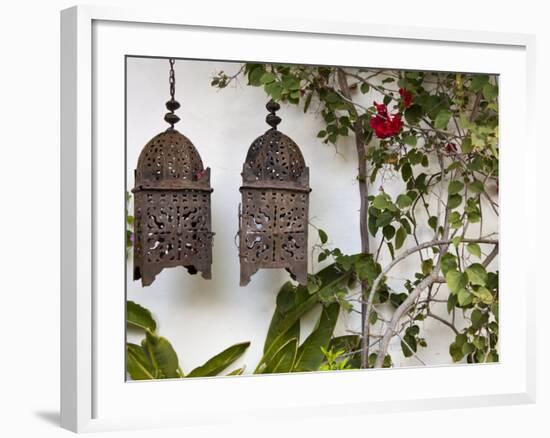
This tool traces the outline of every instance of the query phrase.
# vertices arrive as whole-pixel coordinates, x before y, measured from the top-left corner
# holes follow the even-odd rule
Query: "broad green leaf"
[[[434,122],[434,126],[436,129],[440,129],[445,130],[452,115],[452,113],[448,110],[441,110],[437,115]]]
[[[443,256],[441,260],[441,269],[444,275],[448,272],[452,270],[457,270],[457,266],[456,257],[452,254],[448,252],[443,255]]]
[[[433,259],[427,259],[422,262],[421,267],[422,272],[424,275],[428,275],[432,272],[433,268]]]
[[[127,371],[133,380],[144,380],[155,379],[156,373],[155,368],[148,355],[140,345],[128,343],[126,345]]]
[[[265,365],[261,372],[262,374],[284,373],[291,372],[294,365],[297,353],[297,340],[293,338],[283,345],[272,357]]]
[[[416,146],[417,142],[417,139],[415,135],[410,134],[403,137],[403,139],[404,143],[411,146]]]
[[[264,73],[265,73],[265,69],[263,65],[261,64],[256,64],[249,70],[248,75],[248,85],[257,86],[261,85],[261,79]]]
[[[263,84],[267,84],[272,82],[275,81],[276,78],[274,74],[270,72],[266,72],[261,76],[260,81]]]
[[[396,233],[395,240],[395,248],[396,250],[400,249],[403,245],[407,237],[407,233],[404,227],[400,227],[397,231]]]
[[[328,237],[325,231],[321,229],[318,229],[318,232],[321,243],[323,244],[327,243],[328,239]]]
[[[449,195],[455,194],[460,192],[463,190],[464,186],[464,184],[460,181],[452,181],[449,183],[448,190]]]
[[[394,215],[389,211],[383,211],[376,219],[376,225],[379,229],[389,224],[393,221],[394,217]]]
[[[249,346],[251,342],[245,342],[243,343],[236,344],[226,349],[217,355],[208,360],[205,364],[192,370],[186,377],[199,377],[216,376],[241,356]]]
[[[472,297],[471,293],[467,290],[466,289],[462,289],[457,293],[458,302],[460,306],[465,306],[469,305],[472,301]]]
[[[402,177],[404,181],[408,181],[412,176],[412,169],[410,163],[406,162],[402,165],[401,171]]]
[[[179,364],[177,355],[169,341],[165,338],[153,335],[146,331],[146,337],[142,342],[142,346],[147,353],[151,361],[161,373],[161,377],[168,378],[174,378],[181,377],[179,373]]]
[[[391,225],[386,225],[383,229],[383,233],[384,237],[388,240],[391,240],[395,234],[395,228]]]
[[[458,271],[454,270],[449,270],[445,275],[446,282],[451,292],[457,294],[463,289],[467,286],[468,278],[462,273]]]
[[[300,298],[294,301],[294,304],[283,312],[279,309],[276,309],[269,328],[264,347],[264,356],[260,362],[259,367],[281,347],[281,342],[288,338],[287,332],[294,327],[300,318],[316,306],[319,302],[319,296],[322,296],[325,291],[333,288],[350,274],[340,271],[335,264],[331,264],[316,274],[321,281],[320,290],[315,294],[310,295],[306,287],[298,286],[295,290],[291,283],[285,284],[278,295],[284,294],[295,293]],[[277,307],[279,307],[279,297]]]
[[[406,120],[409,124],[413,125],[417,124],[420,120],[422,116],[422,108],[419,104],[414,104],[405,110],[404,115]]]
[[[470,89],[473,91],[478,91],[482,90],[484,86],[488,83],[489,79],[489,75],[477,75],[472,78],[470,85]]]
[[[340,307],[339,303],[333,303],[328,306],[324,307],[315,328],[298,349],[296,361],[293,370],[296,371],[314,371],[318,369],[323,361],[324,355],[321,348],[327,348],[329,344],[339,315]]]
[[[488,83],[484,85],[482,90],[484,98],[487,100],[491,100],[498,96],[498,87],[489,83]]]
[[[466,137],[462,142],[461,145],[461,149],[462,153],[466,154],[472,152],[473,148],[472,142],[470,137]]]
[[[473,294],[478,298],[480,299],[482,303],[489,305],[493,303],[493,297],[491,293],[487,288],[483,287],[480,287],[476,289],[478,290],[474,290]]]
[[[472,327],[474,327],[477,331],[481,325],[483,320],[483,316],[482,312],[478,309],[474,309],[471,314],[470,318],[472,322]]]
[[[480,193],[484,191],[484,187],[482,182],[478,180],[476,180],[469,184],[469,190],[474,193]]]
[[[387,209],[392,203],[388,198],[389,197],[385,194],[378,194],[374,199],[372,203],[373,206],[378,209],[381,210]]]
[[[397,205],[402,209],[410,206],[411,204],[412,206],[413,200],[407,195],[401,194],[397,197],[396,201]]]
[[[457,194],[453,194],[448,197],[448,200],[447,207],[452,210],[452,209],[456,208],[461,205],[462,201],[462,196]]]
[[[467,251],[478,258],[482,257],[481,256],[481,249],[478,243],[469,243],[466,247]]]
[[[151,312],[147,309],[136,303],[132,301],[128,300],[126,303],[126,320],[128,325],[154,333],[156,329],[156,323],[152,316]]]
[[[273,83],[266,84],[264,87],[265,92],[272,97],[273,100],[278,101],[281,97],[284,90],[282,86],[277,82],[271,82]]]
[[[469,266],[465,271],[467,275],[469,280],[472,284],[476,285],[485,286],[487,279],[487,273],[484,267],[481,264],[477,263]]]

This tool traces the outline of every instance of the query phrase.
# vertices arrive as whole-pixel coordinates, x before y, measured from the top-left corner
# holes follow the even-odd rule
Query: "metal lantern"
[[[242,202],[239,214],[239,235],[240,281],[241,286],[247,285],[252,275],[260,269],[267,268],[284,268],[301,284],[307,284],[307,251],[309,188],[309,171],[297,143],[276,129],[281,120],[275,113],[281,106],[271,100],[266,106],[269,112],[265,121],[272,127],[266,133],[256,139],[249,148],[242,174],[243,184],[240,190],[242,194]]]
[[[163,119],[171,125],[168,129],[151,139],[145,146],[140,154],[135,172],[134,203],[134,280],[141,279],[143,286],[149,286],[164,268],[181,266],[186,268],[191,275],[200,271],[205,279],[211,278],[212,251],[211,212],[210,168],[204,168],[200,155],[190,140],[173,127],[181,119],[173,112],[181,106],[174,98],[175,89],[174,60],[171,59],[169,81],[171,99],[165,104],[169,111]]]

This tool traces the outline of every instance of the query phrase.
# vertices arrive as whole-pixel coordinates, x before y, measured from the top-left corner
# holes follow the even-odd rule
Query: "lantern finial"
[[[180,121],[180,118],[173,112],[180,107],[180,103],[174,99],[175,91],[175,75],[174,66],[175,60],[172,58],[169,59],[170,67],[169,76],[170,96],[171,96],[170,100],[166,102],[166,108],[170,111],[164,115],[164,120],[171,125],[169,129],[174,129],[174,124]]]
[[[280,105],[272,99],[266,104],[266,109],[270,112],[266,117],[266,123],[272,127],[272,129],[276,130],[277,129],[277,125],[281,122],[281,118],[274,113],[280,109]]]

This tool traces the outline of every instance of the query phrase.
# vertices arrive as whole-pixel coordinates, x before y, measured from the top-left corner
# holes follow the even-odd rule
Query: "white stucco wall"
[[[243,341],[251,341],[251,346],[234,367],[246,364],[248,372],[253,370],[260,358],[279,287],[289,278],[285,270],[263,270],[255,274],[247,287],[239,287],[239,261],[236,239],[242,165],[251,142],[268,128],[265,121],[267,99],[262,89],[246,86],[245,79],[221,91],[210,86],[211,76],[222,69],[229,74],[237,71],[239,65],[232,63],[177,60],[176,65],[176,98],[183,106],[176,112],[182,119],[177,128],[195,144],[206,166],[212,167],[212,228],[215,233],[213,253],[212,281],[189,275],[183,268],[165,269],[151,286],[143,288],[131,278],[131,254],[128,261],[127,297],[150,309],[157,320],[159,333],[170,340],[178,354],[185,373],[230,345]],[[278,114],[283,118],[279,129],[294,139],[301,149],[310,171],[312,192],[310,199],[310,222],[328,233],[331,241],[348,254],[360,252],[358,221],[359,200],[356,179],[356,159],[352,138],[340,142],[337,150],[332,146],[323,144],[315,135],[323,127],[321,117],[290,105],[283,105]],[[129,189],[134,185],[133,173],[139,153],[148,140],[168,127],[163,120],[168,92],[168,61],[164,59],[129,58],[127,66],[127,180]],[[428,364],[452,364],[447,348],[455,335],[435,320],[421,322],[422,334],[429,342],[428,349],[419,349],[419,356]],[[409,262],[405,262],[392,272],[389,283],[399,291],[405,278],[418,268],[418,257]],[[342,316],[336,334],[344,334],[346,329],[359,330],[359,315],[354,313]],[[391,346],[396,366],[420,365],[415,358],[403,359],[398,340]],[[397,180],[385,181],[385,190],[391,194],[401,193],[402,188]],[[302,328],[303,333],[308,333],[318,315],[311,314]],[[317,231],[310,227],[309,247],[317,242]],[[496,220],[490,217],[484,226],[496,229]],[[138,341],[139,333],[129,332],[129,340]],[[381,183],[377,182],[370,190],[376,194]],[[310,272],[317,270],[317,264],[309,264]],[[445,305],[441,304],[440,314],[446,315]],[[364,98],[370,103],[376,96],[370,95]]]

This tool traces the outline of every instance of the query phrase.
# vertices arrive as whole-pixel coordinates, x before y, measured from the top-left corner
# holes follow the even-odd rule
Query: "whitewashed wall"
[[[213,255],[213,279],[208,281],[199,276],[191,276],[182,268],[165,269],[151,286],[142,288],[140,281],[131,281],[131,254],[128,261],[127,297],[149,308],[157,320],[159,333],[170,340],[178,354],[185,373],[228,346],[241,341],[251,341],[251,347],[235,365],[246,364],[249,372],[254,369],[260,357],[279,287],[289,278],[285,270],[263,270],[255,274],[247,287],[239,287],[239,261],[236,243],[237,223],[237,208],[239,203],[242,165],[251,142],[268,128],[265,121],[267,99],[262,89],[247,86],[244,80],[221,91],[210,86],[211,77],[221,69],[230,75],[238,70],[239,64],[218,62],[177,60],[176,65],[176,98],[183,106],[176,112],[182,119],[176,127],[196,145],[205,165],[212,168],[212,226],[215,233]],[[301,148],[311,175],[310,222],[328,232],[330,241],[349,254],[360,252],[358,221],[359,200],[356,179],[356,158],[352,139],[339,143],[337,151],[333,146],[323,144],[315,135],[323,127],[320,115],[306,114],[299,108],[283,105],[279,113],[283,120],[279,129],[294,139]],[[127,66],[127,171],[128,190],[134,185],[133,173],[140,151],[149,139],[168,127],[163,120],[168,92],[168,61],[163,59],[129,58]],[[435,320],[423,322],[422,334],[430,343],[428,349],[420,349],[419,354],[427,364],[452,364],[447,350],[454,334]],[[418,269],[418,258],[409,263],[405,262],[393,272],[390,283],[398,292],[402,287],[403,279]],[[344,334],[346,329],[359,330],[359,318],[356,313],[342,316],[336,334]],[[394,360],[397,366],[420,365],[415,358],[403,359],[400,353],[399,339],[395,339],[389,353],[395,351]],[[391,194],[402,192],[398,180],[385,181],[385,190]],[[317,315],[311,314],[302,328],[305,337],[314,323]],[[310,227],[309,248],[317,242],[317,231]],[[138,341],[139,333],[129,332],[129,340]],[[317,270],[317,264],[310,264],[310,272]],[[494,219],[485,226],[496,228]],[[378,190],[378,183],[371,188],[371,194]],[[377,97],[373,95],[365,98],[370,102]],[[442,304],[441,315],[446,314]]]

